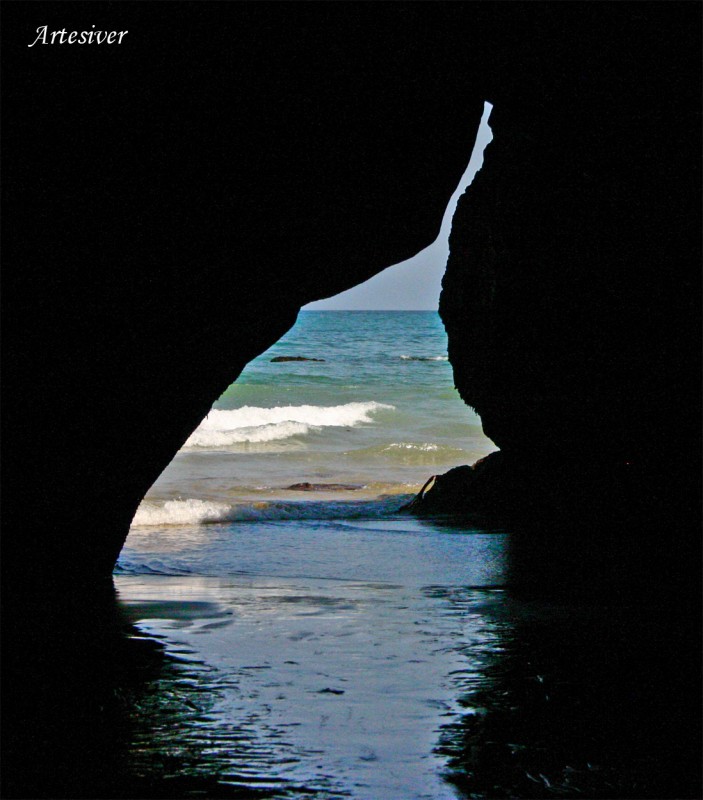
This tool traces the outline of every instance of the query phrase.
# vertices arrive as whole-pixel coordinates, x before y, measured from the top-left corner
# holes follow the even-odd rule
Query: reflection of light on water
[[[453,689],[456,671],[464,666],[456,646],[470,640],[488,647],[491,641],[480,613],[463,620],[437,585],[423,590],[392,583],[265,578],[235,579],[117,577],[120,595],[133,617],[142,613],[141,630],[160,637],[168,652],[204,663],[174,690],[209,697],[206,711],[180,720],[177,728],[162,729],[155,747],[190,753],[210,762],[223,779],[242,786],[259,786],[264,777],[276,792],[286,786],[381,800],[423,795],[448,799],[454,795],[440,777],[443,759],[434,752],[441,725],[461,713]]]
[[[128,548],[137,553],[177,553],[191,550],[207,544],[212,526],[202,526],[194,525],[174,526],[135,529],[131,531],[128,540]]]
[[[384,517],[371,513],[378,508],[396,509],[403,500],[394,496],[377,501],[331,503],[314,501],[296,504],[288,502],[266,505],[272,516],[295,513],[300,519],[276,519],[180,527],[133,529],[120,558],[118,574],[205,575],[226,577],[244,575],[294,577],[316,576],[321,578],[401,583],[412,586],[446,583],[475,586],[497,586],[505,584],[507,534],[465,530],[391,514]],[[332,518],[316,518],[318,512]],[[357,517],[344,516],[353,512]]]
[[[314,791],[357,798],[453,797],[454,788],[483,796],[498,786],[505,796],[531,796],[536,791],[606,795],[610,784],[629,791],[615,759],[599,744],[600,714],[631,689],[611,686],[643,669],[623,632],[633,630],[626,611],[620,621],[612,609],[518,601],[503,587],[508,573],[509,533],[469,532],[455,525],[393,518],[215,525],[141,533],[132,556],[166,567],[183,561],[202,574],[178,576],[117,575],[117,584],[128,615],[147,636],[155,636],[177,662],[178,677],[161,685],[140,739],[153,761],[166,753],[179,753],[180,768],[246,787],[270,785],[275,793]],[[612,723],[625,731],[607,747],[632,740],[630,704]],[[627,666],[614,673],[611,659]],[[149,725],[158,730],[150,744]],[[179,559],[168,556],[173,544]]]
[[[140,721],[142,733],[133,740],[160,764],[165,753],[180,753],[180,768],[248,787],[271,785],[274,797],[311,791],[366,800],[405,800],[409,797],[451,798],[456,791],[471,796],[638,796],[692,796],[674,790],[691,785],[691,753],[697,745],[691,715],[696,713],[679,647],[661,645],[676,640],[676,614],[633,602],[631,608],[595,599],[518,599],[512,589],[495,587],[507,570],[508,534],[466,534],[425,523],[403,533],[401,520],[346,522],[348,530],[315,530],[293,536],[286,526],[256,527],[262,547],[259,557],[268,563],[273,548],[286,555],[289,576],[240,575],[164,577],[116,576],[120,595],[144,634],[157,638],[178,663],[162,682]],[[320,578],[292,574],[312,565],[314,551]],[[344,568],[358,579],[331,579]],[[483,589],[467,585],[484,576]],[[345,546],[350,535],[357,547]]]

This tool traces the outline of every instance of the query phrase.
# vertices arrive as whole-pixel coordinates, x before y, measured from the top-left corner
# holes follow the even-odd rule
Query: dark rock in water
[[[495,452],[477,462],[472,466],[467,465],[456,467],[441,475],[432,476],[422,488],[418,495],[401,509],[420,516],[451,515],[455,516],[476,515],[495,520],[499,519],[505,521],[514,519],[518,493],[515,471],[505,467],[506,457],[502,452]]]
[[[400,510],[422,517],[447,516],[476,519],[495,524],[544,529],[562,528],[573,531],[584,528],[626,531],[638,530],[638,536],[659,535],[661,521],[680,512],[667,505],[670,494],[651,490],[651,475],[646,465],[604,460],[594,462],[564,454],[558,456],[526,458],[521,455],[498,450],[470,466],[457,467],[442,475],[432,476],[413,499]]]
[[[465,509],[466,492],[469,491],[475,476],[474,468],[468,465],[454,468],[443,475],[435,475],[428,479],[419,492],[412,500],[399,510],[404,511],[411,511],[419,516],[446,513],[456,513]]]
[[[286,487],[287,490],[304,491],[326,491],[357,490],[364,487],[361,485],[357,485],[333,483],[327,484],[321,483],[317,483],[301,482]]]
[[[280,356],[270,359],[271,363],[286,362],[306,361],[317,362],[325,362],[325,359],[314,358],[310,358],[297,356],[293,357],[287,356]]]

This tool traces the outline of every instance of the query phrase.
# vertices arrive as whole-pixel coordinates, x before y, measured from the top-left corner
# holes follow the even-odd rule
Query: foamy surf
[[[372,519],[396,513],[413,495],[399,494],[361,501],[264,501],[249,503],[228,504],[196,499],[171,500],[161,503],[143,500],[133,519],[131,528],[202,525],[215,523],[302,520],[313,521],[343,519]]]
[[[184,500],[172,500],[161,503],[149,501],[142,501],[132,521],[132,527],[144,527],[168,525],[196,525],[221,521],[227,518],[231,505],[198,499],[188,499]]]
[[[466,454],[461,448],[430,442],[391,442],[391,443],[348,451],[345,455],[359,461],[379,459],[394,463],[400,463],[408,465],[429,465],[449,463],[453,461],[461,461],[466,459]]]
[[[398,443],[392,443],[382,448],[383,452],[398,450],[408,450],[424,452],[436,452],[440,450],[440,445],[433,443],[423,443],[402,442]],[[447,449],[456,449],[454,448],[444,448]]]
[[[410,361],[418,361],[422,362],[439,361],[444,362],[448,361],[448,356],[431,356],[427,357],[421,356],[401,355],[400,358],[401,360]]]
[[[351,427],[373,422],[373,415],[380,410],[395,410],[392,405],[371,401],[367,402],[355,402],[334,406],[303,405],[266,408],[245,406],[241,408],[229,410],[213,409],[183,445],[183,449],[205,448],[216,449],[244,443],[259,443],[277,441],[303,436],[325,427]]]

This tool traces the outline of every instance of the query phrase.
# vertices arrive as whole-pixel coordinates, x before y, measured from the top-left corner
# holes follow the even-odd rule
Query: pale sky
[[[465,172],[450,200],[444,215],[439,236],[433,243],[410,259],[390,267],[360,285],[327,299],[316,301],[304,306],[302,310],[437,310],[442,279],[449,251],[448,242],[451,222],[458,200],[483,164],[483,150],[493,137],[488,121],[492,106],[485,102],[483,115],[469,162]]]

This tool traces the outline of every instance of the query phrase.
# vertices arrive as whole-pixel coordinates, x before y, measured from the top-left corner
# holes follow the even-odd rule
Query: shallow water
[[[130,758],[147,774],[170,753],[175,774],[214,777],[222,786],[266,789],[268,797],[349,797],[364,800],[470,797],[627,797],[695,796],[690,754],[697,738],[691,716],[690,666],[679,658],[689,643],[656,598],[632,598],[609,590],[585,593],[577,586],[574,565],[544,564],[552,591],[533,593],[521,562],[527,534],[462,528],[389,515],[384,518],[236,523],[149,530],[133,535],[115,579],[122,607],[141,633],[162,643],[177,672],[161,688],[160,697],[133,737]],[[587,545],[574,543],[584,570],[591,571],[599,556]]]
[[[452,797],[455,793],[441,778],[443,760],[434,753],[442,723],[458,714],[451,676],[463,660],[457,648],[471,641],[490,641],[486,623],[458,618],[442,596],[451,586],[483,605],[499,592],[504,578],[505,534],[475,531],[464,534],[446,532],[407,518],[389,518],[258,522],[134,533],[116,579],[121,602],[142,631],[160,637],[169,652],[203,661],[207,670],[200,675],[201,686],[213,688],[207,720],[177,734],[173,746],[186,747],[197,741],[208,741],[208,759],[228,783],[314,790],[324,795],[368,798]],[[254,762],[249,752],[230,753],[226,730],[245,719],[258,740]],[[137,561],[169,573],[189,569],[182,577],[132,574]]]

